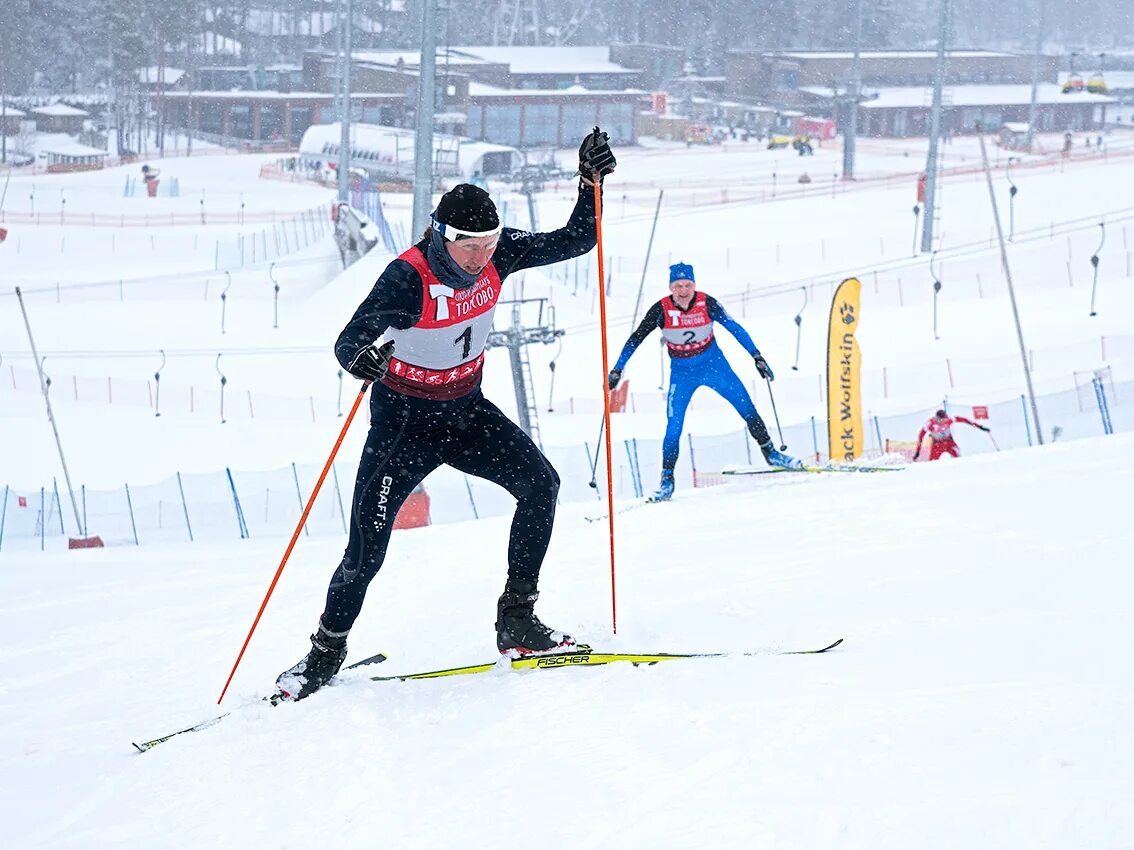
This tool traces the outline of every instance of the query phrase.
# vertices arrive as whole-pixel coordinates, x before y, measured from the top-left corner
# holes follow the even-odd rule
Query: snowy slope
[[[611,637],[606,528],[564,507],[544,572],[542,612],[547,620],[607,649],[674,651],[800,648],[845,636],[846,645],[825,656],[771,656],[410,682],[372,684],[355,674],[306,702],[272,709],[256,701],[278,672],[301,655],[342,541],[301,541],[225,701],[234,714],[219,725],[138,755],[129,742],[181,728],[216,713],[214,702],[283,546],[277,541],[56,553],[6,562],[0,573],[0,613],[5,623],[6,684],[0,693],[0,807],[8,847],[33,848],[545,847],[678,848],[762,846],[780,848],[1122,848],[1134,833],[1134,750],[1125,729],[1133,695],[1122,655],[1131,585],[1127,507],[1134,437],[1122,435],[864,476],[761,476],[618,517],[619,635]],[[489,520],[400,533],[351,638],[351,658],[386,651],[385,674],[491,660],[493,607],[504,576],[505,520]]]
[[[568,847],[969,848],[1129,848],[1134,826],[1131,737],[1123,733],[1133,696],[1121,657],[1129,586],[1131,435],[1123,434],[993,454],[988,440],[962,444],[968,457],[877,476],[757,476],[707,490],[679,487],[676,501],[617,516],[618,636],[611,634],[609,543],[596,500],[562,505],[541,585],[541,616],[600,648],[636,651],[742,651],[807,648],[844,636],[846,644],[827,656],[771,656],[375,685],[354,673],[308,702],[272,709],[257,700],[304,651],[343,537],[302,537],[220,710],[214,703],[285,547],[278,537],[70,552],[8,545],[0,553],[6,684],[0,691],[0,810],[7,847],[38,848]],[[658,189],[667,191],[644,287],[643,308],[664,293],[666,263],[683,259],[751,332],[777,371],[776,393],[785,426],[817,414],[830,286],[848,272],[863,275],[866,408],[909,413],[901,438],[946,395],[962,404],[1018,397],[1023,382],[983,184],[968,173],[944,182],[939,256],[909,257],[913,179],[925,142],[862,140],[859,174],[886,178],[833,186],[840,153],[829,146],[811,158],[739,144],[707,151],[660,144],[623,152],[607,192],[606,247],[612,262],[609,332],[615,352],[629,331]],[[268,469],[323,460],[339,429],[332,341],[389,256],[376,255],[337,276],[329,241],[273,271],[282,285],[278,328],[273,328],[272,268],[261,262],[235,274],[221,329],[220,276],[213,267],[218,228],[62,229],[14,222],[0,258],[4,281],[23,284],[75,481],[108,488],[193,471]],[[1068,386],[1072,372],[1112,364],[1117,380],[1131,377],[1128,186],[1134,167],[1115,139],[1115,156],[1012,172],[1020,191],[1010,254],[1041,393]],[[493,660],[493,608],[504,578],[507,516],[399,532],[351,638],[351,660],[386,651],[385,674]],[[182,199],[121,199],[122,174],[13,178],[10,213],[59,212],[189,211],[206,202],[270,217],[325,205],[329,191],[260,181],[258,157],[163,162],[163,175],[180,176]],[[537,398],[557,408],[540,418],[546,444],[565,450],[594,439],[601,370],[593,260],[513,277],[510,296],[547,296],[568,336],[531,354]],[[0,483],[37,488],[60,474],[19,312],[8,288],[0,296]],[[628,369],[638,407],[615,420],[615,438],[661,435],[658,349],[650,340]],[[729,434],[740,424],[713,397],[698,395],[687,423],[690,434]],[[232,709],[224,723],[139,756],[129,745]],[[485,391],[506,410],[513,404],[504,352],[490,352]],[[538,197],[542,227],[565,221],[575,190],[563,184]],[[566,484],[590,496],[581,453],[559,467]],[[944,151],[948,165],[975,163],[973,140],[958,139]],[[1098,316],[1087,316],[1092,251],[1100,253]],[[408,197],[388,197],[387,216],[408,232]],[[340,455],[344,473],[357,456],[365,429],[356,425]],[[216,416],[218,368],[228,374],[228,422]],[[933,272],[945,280],[936,339],[930,297]],[[815,178],[811,195],[782,199],[804,169]],[[747,381],[752,366],[727,337],[721,343]],[[500,192],[514,222],[526,224],[521,198]],[[797,312],[803,317],[798,372],[792,372]],[[151,394],[163,351],[160,418]]]
[[[831,188],[829,180],[812,195],[752,203],[774,185],[791,188],[802,171],[833,176],[841,164],[838,150],[828,146],[809,158],[739,143],[720,150],[653,147],[620,151],[620,168],[608,185],[603,237],[612,268],[608,331],[612,359],[630,330],[658,191],[666,191],[638,313],[665,293],[666,264],[680,259],[694,264],[702,288],[719,298],[748,329],[777,372],[776,401],[784,426],[800,423],[793,451],[809,449],[811,416],[822,419],[826,321],[832,287],[846,274],[863,277],[864,408],[873,415],[909,414],[882,437],[912,440],[919,420],[947,397],[961,405],[1017,399],[1025,387],[997,248],[988,241],[992,226],[986,186],[968,172],[943,184],[939,255],[911,257],[913,177],[924,142],[873,140],[861,151],[860,174],[896,177]],[[102,488],[159,481],[177,472],[279,468],[291,462],[321,464],[336,435],[340,402],[333,340],[390,256],[379,253],[336,277],[329,239],[318,257],[251,266],[235,274],[226,303],[219,298],[228,280],[212,268],[211,238],[192,250],[195,228],[152,228],[182,247],[130,258],[125,275],[145,263],[152,275],[120,289],[109,270],[124,259],[106,243],[114,228],[84,230],[80,263],[72,252],[38,254],[35,268],[13,250],[24,238],[54,245],[55,228],[14,225],[0,255],[7,280],[23,283],[39,348],[54,382],[53,397],[76,483]],[[1039,393],[1070,389],[1073,375],[1111,364],[1117,381],[1134,375],[1134,330],[1129,326],[1134,219],[1124,187],[1134,175],[1134,158],[1118,154],[1053,168],[1015,167],[1017,239],[1009,249]],[[602,377],[594,254],[580,261],[514,275],[506,297],[544,297],[567,334],[560,344],[529,347],[544,445],[568,448],[584,461],[582,442],[596,440]],[[0,293],[0,397],[15,437],[0,444],[0,479],[35,491],[61,476],[20,316],[9,289]],[[174,160],[162,168],[231,205],[243,197],[258,211],[307,209],[330,200],[330,191],[259,179],[260,156]],[[626,369],[635,413],[619,415],[615,438],[659,439],[664,427],[664,369],[655,334]],[[83,175],[37,176],[38,194],[92,198],[101,187],[107,211],[132,210],[149,200],[113,196],[114,179]],[[740,423],[720,398],[706,392],[696,397],[686,421],[695,436],[738,433]],[[485,392],[507,411],[515,408],[506,351],[489,351]],[[538,196],[540,226],[553,227],[567,219],[576,190],[565,182]],[[740,346],[722,331],[721,343],[768,419],[771,403]],[[972,139],[958,139],[947,150],[948,164],[970,167],[979,154]],[[526,206],[501,184],[492,187],[514,223],[527,225]],[[390,219],[408,233],[408,196],[385,197]],[[1093,251],[1099,251],[1098,316],[1089,316]],[[935,335],[931,294],[934,273],[944,280]],[[67,279],[77,265],[108,285],[93,287]],[[218,369],[226,375],[226,424],[219,422]],[[154,373],[161,367],[162,417],[153,417]],[[147,241],[151,228],[125,228],[117,238]],[[1008,184],[1001,169],[995,177],[1005,219]],[[272,274],[281,282],[277,329],[274,325]],[[31,179],[14,180],[12,197],[22,203]],[[350,436],[342,457],[357,457],[360,432]],[[193,206],[195,195],[154,201]],[[1099,250],[1099,222],[1106,221],[1108,238]],[[499,310],[496,327],[508,325],[509,310]],[[758,194],[726,200],[745,186]],[[342,393],[349,403],[354,384],[348,380]]]

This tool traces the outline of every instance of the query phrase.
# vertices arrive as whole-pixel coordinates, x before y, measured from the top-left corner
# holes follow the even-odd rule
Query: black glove
[[[919,457],[920,453],[920,449],[914,451],[913,458],[912,456],[913,461],[917,461]]]
[[[593,132],[583,139],[579,149],[579,171],[586,182],[593,185],[592,176],[597,172],[601,181],[603,177],[614,171],[617,163],[608,143],[608,134],[595,125]]]
[[[979,425],[976,426],[985,432],[990,432],[990,428],[985,426]]]
[[[620,381],[622,374],[622,370],[616,367],[610,370],[608,377],[608,387],[610,390],[614,390]]]
[[[394,343],[391,339],[377,349],[372,343],[362,348],[347,367],[347,371],[354,377],[371,382],[381,381],[388,370],[394,347]]]
[[[774,380],[774,374],[773,372],[761,354],[757,353],[754,357],[754,362],[759,375],[763,378],[770,381]]]

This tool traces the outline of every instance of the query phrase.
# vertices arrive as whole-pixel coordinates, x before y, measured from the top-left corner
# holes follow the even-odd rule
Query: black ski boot
[[[278,677],[273,700],[296,701],[306,698],[328,682],[339,670],[347,654],[347,632],[333,633],[326,630],[321,621],[315,633],[310,636],[312,647],[308,654],[296,664]]]
[[[532,582],[508,580],[505,591],[499,598],[496,625],[498,650],[503,654],[514,657],[524,655],[543,654],[570,650],[577,643],[571,636],[549,628],[540,621],[534,612],[534,604],[539,597]]]

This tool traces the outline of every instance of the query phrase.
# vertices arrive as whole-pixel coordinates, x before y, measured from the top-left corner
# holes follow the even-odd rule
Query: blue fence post
[[[295,462],[291,464],[296,487],[297,497],[301,514],[304,508],[304,504],[298,479],[297,468]],[[306,521],[304,524],[304,531],[305,535],[309,536],[309,532]]]
[[[631,469],[636,492],[637,496],[643,496],[643,490],[640,471],[636,449],[636,438],[632,438],[632,442],[627,444],[628,455],[630,456]]]
[[[250,536],[248,532],[231,471],[229,467],[226,467],[226,473],[233,498],[235,510],[238,522],[238,528],[240,533],[241,539],[245,539]]]
[[[1025,395],[1021,394],[1020,398],[1022,407],[1028,445],[1030,448],[1033,444],[1033,440],[1030,425],[1029,417]]]
[[[334,487],[339,507],[343,532],[346,533],[347,531],[346,517],[343,508],[342,498],[337,473],[337,469],[332,463],[332,468]]]
[[[690,458],[693,480],[693,485],[695,489],[697,486],[697,471],[694,448],[693,435],[689,433],[688,438]]]
[[[880,456],[884,450],[878,415],[874,415],[874,422],[877,440],[877,445]]]
[[[89,527],[87,515],[87,508],[85,488],[85,484],[81,486],[82,514],[83,527],[79,532],[81,536],[86,536]]]
[[[1108,403],[1105,396],[1105,390],[1102,380],[1096,376],[1092,380],[1096,396],[1096,400],[1102,420],[1105,435],[1113,434],[1113,427],[1109,412]]]
[[[635,471],[634,457],[631,449],[630,442],[627,438],[624,443],[628,459],[632,489],[635,496],[640,496],[640,486]]]
[[[194,538],[191,526],[189,515],[180,472],[178,471],[176,474],[180,494],[185,518],[190,541],[193,542]]]
[[[632,438],[633,452],[633,468],[637,483],[637,492],[638,496],[644,496],[644,488],[642,482],[640,470],[640,462],[637,449],[637,443],[636,438]]]
[[[135,517],[132,505],[132,501],[128,485],[128,483],[124,485],[126,494],[132,529],[135,545],[139,545],[136,527]]]
[[[472,493],[471,486],[467,473],[464,478],[469,499],[474,515],[474,519],[479,519],[479,514],[475,504],[475,500]]]
[[[816,462],[818,462],[819,454],[819,450],[817,434],[817,425],[815,416],[811,416],[811,428],[812,432],[814,453]]]
[[[746,428],[742,432],[744,439],[748,466],[752,464],[751,441],[751,437],[750,433]]]
[[[0,508],[0,550],[2,550],[3,537],[6,515],[6,509],[9,491],[9,486],[5,484],[5,490],[3,504]]]
[[[41,487],[40,525],[41,537],[41,551],[45,550],[45,531],[47,519],[46,514],[45,488]]]

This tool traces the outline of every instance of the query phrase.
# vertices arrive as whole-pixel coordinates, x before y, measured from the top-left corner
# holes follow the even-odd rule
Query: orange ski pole
[[[365,381],[348,415],[336,442],[307,502],[277,570],[273,578],[221,692],[217,702],[221,703],[240,663],[289,558],[337,453],[356,414],[371,382]]]
[[[606,468],[607,474],[608,518],[610,546],[612,619],[612,631],[617,634],[617,626],[614,519],[612,460],[612,446],[610,420],[610,391],[608,379],[608,343],[606,329],[606,311],[603,246],[601,221],[602,215],[601,179],[598,172],[592,174],[595,203],[595,219],[596,233],[601,346],[603,374],[602,378],[604,409]]]

